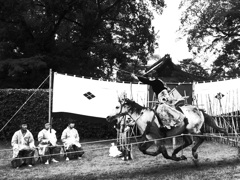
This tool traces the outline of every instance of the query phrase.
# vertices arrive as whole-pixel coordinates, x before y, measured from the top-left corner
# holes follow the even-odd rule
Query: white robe
[[[56,146],[57,139],[56,136],[56,131],[53,129],[52,128],[50,133],[50,129],[48,130],[44,129],[42,130],[38,133],[38,141],[41,143],[37,146],[39,146],[39,153],[40,155],[44,155],[45,153],[46,147],[50,146],[53,145],[51,146]]]
[[[117,146],[113,143],[110,144],[113,146],[110,147],[109,152],[109,156],[113,157],[117,157],[121,155],[122,153],[122,152],[118,150]]]
[[[81,147],[81,144],[79,142],[79,138],[80,140],[78,132],[75,128],[70,129],[68,126],[63,132],[61,138],[61,139],[63,143],[65,148],[68,149],[69,149],[70,146],[75,145],[78,147]]]
[[[28,129],[25,135],[23,137],[22,131],[20,130],[18,131],[16,131],[13,136],[11,142],[12,147],[13,145],[13,158],[16,158],[18,155],[19,151],[24,150],[34,149],[35,148],[34,139],[32,134]]]

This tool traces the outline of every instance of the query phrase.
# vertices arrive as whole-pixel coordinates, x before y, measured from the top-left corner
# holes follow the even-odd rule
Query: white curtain
[[[125,92],[128,98],[134,97],[132,99],[141,105],[146,106],[147,102],[147,96],[148,92],[147,85],[139,84],[120,83],[97,80],[94,80],[65,75],[54,73],[53,90],[53,99],[52,112],[67,112],[71,113],[84,115],[88,116],[104,118],[111,112],[114,107],[119,104],[118,101],[118,97],[121,93]]]
[[[240,78],[236,78],[238,79],[234,79],[221,81],[202,83],[195,83],[193,84],[194,96],[194,104],[204,109],[209,113],[213,115],[218,115],[222,114],[231,113],[240,110]],[[217,98],[220,97],[222,98]]]

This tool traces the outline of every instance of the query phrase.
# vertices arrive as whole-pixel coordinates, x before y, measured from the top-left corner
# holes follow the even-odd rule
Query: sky
[[[155,28],[155,32],[158,32],[159,37],[157,41],[159,45],[159,47],[155,50],[155,54],[160,55],[160,57],[162,57],[166,54],[170,54],[172,58],[173,62],[177,64],[180,60],[193,57],[191,53],[188,50],[187,44],[186,42],[186,38],[184,38],[178,41],[179,33],[175,32],[177,31],[180,25],[181,10],[178,9],[181,0],[164,0],[167,5],[167,6],[163,11],[162,15],[158,15],[157,13],[154,13],[155,18],[152,23]]]

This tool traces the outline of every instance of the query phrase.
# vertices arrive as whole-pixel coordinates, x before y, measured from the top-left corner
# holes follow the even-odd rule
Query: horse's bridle
[[[123,105],[119,100],[120,106],[120,110],[118,114],[119,116],[123,116],[128,114],[125,112],[126,113],[122,113],[123,106],[126,104],[124,101]]]
[[[142,109],[139,115],[136,119],[131,116],[132,115],[127,112],[123,113],[122,112],[123,108],[127,103],[128,102],[121,103],[119,100],[119,102],[121,106],[120,108],[121,108],[119,113],[118,114],[119,116],[123,116],[126,115],[130,117],[131,121],[132,122],[126,122],[126,121],[124,122],[125,126],[135,126],[137,122],[142,116],[144,112],[145,109]],[[148,133],[147,128],[149,129],[151,127],[152,123],[153,122],[155,117],[156,117],[156,114],[154,110],[152,110],[153,112],[153,116],[150,122],[150,125],[148,122],[146,129],[144,130],[145,136]]]
[[[143,111],[141,111],[140,115],[135,119],[129,114],[127,112],[127,115],[134,121],[135,125],[137,122],[143,114]]]
[[[123,106],[125,106],[127,104],[124,100],[124,103],[122,103],[119,101],[121,107],[120,108],[120,112],[117,114],[120,116],[128,115],[134,122],[135,125],[138,120],[139,120],[143,113],[143,112],[142,110],[139,116],[138,116],[136,120],[131,116],[128,112],[122,113]],[[127,125],[131,124],[129,123],[127,124],[125,125]]]

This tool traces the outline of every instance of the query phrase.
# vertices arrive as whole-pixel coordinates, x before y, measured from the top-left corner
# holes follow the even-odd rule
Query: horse
[[[186,105],[181,107],[182,111],[186,118],[175,126],[170,129],[164,128],[160,118],[159,117],[157,112],[156,114],[157,109],[155,110],[140,105],[134,101],[126,98],[122,99],[124,100],[119,100],[119,105],[116,106],[111,114],[107,115],[106,121],[111,122],[122,116],[128,115],[132,120],[131,124],[135,123],[137,126],[143,138],[144,142],[140,143],[138,147],[140,151],[144,154],[152,156],[156,156],[162,154],[164,158],[176,161],[184,160],[188,159],[183,155],[179,158],[176,154],[183,149],[191,145],[193,141],[190,135],[192,134],[203,135],[203,126],[207,125],[220,132],[228,136],[228,135],[225,129],[217,126],[217,125],[212,117],[203,111],[192,105]],[[172,156],[169,155],[166,148],[164,143],[161,139],[168,137],[177,136],[183,134],[183,144],[173,150]],[[204,142],[205,138],[204,136],[196,136],[197,140],[192,149],[192,155],[195,161],[198,159],[198,155],[197,150],[200,145]],[[147,149],[155,143],[156,147],[157,145],[156,151],[148,151]]]

